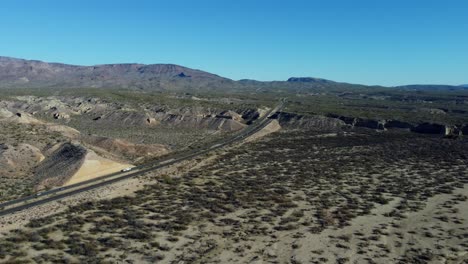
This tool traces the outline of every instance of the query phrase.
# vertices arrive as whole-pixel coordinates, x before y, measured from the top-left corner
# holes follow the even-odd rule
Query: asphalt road
[[[264,128],[272,120],[267,118],[272,114],[278,111],[283,107],[285,102],[283,101],[267,114],[245,129],[240,133],[230,138],[220,142],[216,142],[206,148],[188,151],[171,157],[135,167],[130,172],[118,172],[70,185],[42,192],[29,196],[5,202],[0,204],[0,208],[10,207],[0,211],[0,216],[11,214],[29,208],[65,198],[69,196],[97,188],[123,180],[139,176],[148,172],[172,165],[207,153],[238,141],[242,140]],[[17,204],[17,206],[9,207]]]

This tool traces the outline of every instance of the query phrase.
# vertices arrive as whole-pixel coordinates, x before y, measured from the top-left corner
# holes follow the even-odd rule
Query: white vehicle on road
[[[171,159],[164,161],[160,162],[160,164],[165,164],[170,162],[174,160],[174,158],[171,158]]]
[[[216,144],[212,146],[209,148],[211,149],[221,146],[221,144]]]
[[[132,167],[127,167],[129,168],[122,169],[121,172],[127,172],[132,170]]]

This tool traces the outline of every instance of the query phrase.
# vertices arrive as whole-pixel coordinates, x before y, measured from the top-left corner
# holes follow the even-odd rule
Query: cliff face
[[[350,127],[360,127],[378,130],[397,129],[405,129],[415,133],[428,134],[434,134],[450,136],[468,135],[468,124],[450,126],[441,124],[431,123],[411,124],[406,122],[395,120],[376,120],[342,116],[331,114],[324,116],[317,115],[313,116],[298,115],[298,114],[282,112],[279,112],[271,117],[277,119],[284,128],[301,128],[317,130],[329,130],[342,128],[347,126]]]

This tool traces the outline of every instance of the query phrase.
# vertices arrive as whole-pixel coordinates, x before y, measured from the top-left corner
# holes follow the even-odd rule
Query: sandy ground
[[[86,156],[83,164],[76,174],[72,176],[68,182],[66,182],[65,186],[84,181],[116,172],[121,171],[121,170],[130,167],[134,166],[130,164],[124,164],[120,163],[101,157],[94,153],[95,152],[90,151]]]
[[[304,232],[301,238],[292,238],[293,234],[287,234],[279,237],[278,241],[271,245],[275,255],[288,257],[304,263],[309,263],[311,256],[318,255],[326,258],[331,262],[340,258],[347,258],[350,263],[366,263],[369,258],[378,263],[394,263],[401,256],[408,252],[415,251],[422,248],[439,249],[435,250],[450,257],[445,258],[436,258],[428,263],[466,263],[468,259],[468,252],[461,249],[456,253],[452,248],[462,242],[455,237],[454,230],[461,230],[467,227],[468,219],[468,203],[464,202],[454,206],[459,212],[450,214],[442,209],[457,195],[468,195],[468,184],[451,194],[443,194],[434,196],[427,201],[424,209],[406,214],[406,218],[398,220],[383,215],[389,212],[398,204],[399,200],[395,200],[388,204],[374,209],[370,215],[362,216],[353,219],[350,226],[339,229],[328,229],[319,234]],[[378,233],[377,240],[371,240],[363,254],[356,254],[360,250],[357,245],[364,240],[362,238],[369,237]],[[458,223],[450,221],[440,223],[433,219],[439,215],[446,215],[452,218],[463,219]],[[434,237],[430,237],[423,234],[428,230],[434,231]],[[349,242],[344,242],[337,238],[345,236],[350,237]],[[299,245],[297,249],[292,249],[293,244]],[[440,233],[441,237],[437,237],[436,233]],[[310,254],[316,252],[321,254]],[[284,257],[283,261],[288,261]]]
[[[185,237],[202,237],[206,240],[211,239],[216,241],[217,249],[211,253],[206,263],[353,263],[432,263],[468,263],[468,252],[462,248],[464,232],[468,227],[468,202],[450,203],[459,195],[468,195],[468,184],[464,188],[457,189],[453,193],[437,195],[429,199],[422,210],[408,213],[404,219],[396,220],[385,215],[398,205],[400,200],[396,199],[389,203],[372,210],[371,214],[354,218],[348,227],[327,229],[318,234],[311,233],[306,227],[291,231],[282,231],[276,232],[270,236],[246,236],[236,243],[230,238],[223,235],[228,229],[207,222],[204,229],[194,231],[190,229],[184,232]],[[401,259],[405,255],[414,255],[425,256],[433,253],[446,256],[438,256],[428,261]],[[166,254],[166,259],[161,263],[172,263],[178,253],[175,249]],[[445,216],[452,219],[459,219],[455,222],[449,221],[440,222],[434,218]],[[222,216],[242,221],[243,219],[237,217],[241,211]],[[237,252],[240,248],[245,252],[240,258]],[[451,213],[448,204],[452,204],[452,209],[458,209]],[[434,237],[425,234],[430,231]],[[189,243],[192,248],[198,244]]]

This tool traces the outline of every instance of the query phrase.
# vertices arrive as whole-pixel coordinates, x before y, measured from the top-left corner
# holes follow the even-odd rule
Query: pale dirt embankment
[[[248,137],[243,141],[247,142],[251,142],[259,139],[269,134],[279,131],[281,128],[281,127],[278,121],[276,119],[274,120],[273,120],[267,125],[262,129],[256,133]]]
[[[84,161],[82,165],[79,169],[64,185],[65,186],[96,178],[102,176],[117,172],[129,167],[133,167],[133,165],[120,163],[98,156],[95,152],[89,151],[86,155]]]

